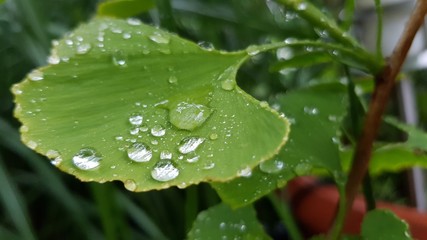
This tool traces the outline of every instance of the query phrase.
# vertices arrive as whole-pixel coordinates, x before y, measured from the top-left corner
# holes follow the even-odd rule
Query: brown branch
[[[395,83],[396,76],[399,72],[406,57],[413,40],[418,30],[424,22],[424,18],[427,12],[427,0],[418,0],[416,5],[408,21],[405,29],[391,56],[388,60],[386,65],[382,72],[375,77],[376,81],[376,85],[365,121],[363,130],[357,144],[349,177],[346,187],[347,214],[351,210],[355,196],[357,195],[359,187],[366,173],[368,168],[372,150],[372,146],[378,132],[379,126],[389,98]]]

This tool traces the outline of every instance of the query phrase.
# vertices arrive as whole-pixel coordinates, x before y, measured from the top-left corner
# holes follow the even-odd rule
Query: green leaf
[[[343,86],[336,84],[332,84],[322,87],[320,86],[303,89],[291,92],[279,98],[278,101],[281,109],[292,123],[289,139],[285,147],[280,151],[279,155],[263,163],[258,167],[253,170],[250,176],[238,178],[226,183],[212,183],[213,187],[216,189],[222,200],[234,207],[241,206],[252,202],[267,194],[276,188],[284,186],[288,180],[292,179],[296,175],[306,175],[310,174],[313,168],[325,168],[337,178],[341,178],[341,168],[336,137],[338,129],[340,125],[340,120],[345,111],[346,102],[344,97]],[[343,179],[337,179],[339,182]]]
[[[362,225],[362,229],[361,234],[364,240],[408,240],[412,239],[410,236],[407,223],[397,217],[391,212],[387,210],[374,210],[365,215]]]
[[[126,188],[132,191],[144,191],[175,186],[184,187],[204,181],[225,181],[235,177],[243,170],[250,169],[277,153],[287,139],[288,121],[276,112],[246,94],[236,85],[235,76],[238,67],[249,56],[245,51],[230,53],[206,50],[177,36],[144,24],[134,19],[118,20],[100,18],[81,26],[56,44],[49,59],[51,65],[37,69],[30,73],[24,81],[14,86],[16,106],[15,114],[23,124],[21,131],[23,141],[31,148],[51,158],[54,165],[84,181],[96,181],[101,182],[117,180],[124,182]]]
[[[155,6],[155,2],[152,0],[111,0],[100,3],[97,10],[97,16],[108,16],[112,17],[125,18],[134,16],[147,11],[151,9]]]
[[[392,117],[386,117],[385,120],[388,123],[407,133],[408,137],[407,141],[405,143],[406,146],[416,149],[421,149],[425,151],[427,151],[427,133],[424,132],[420,129],[414,126],[412,126],[402,123],[396,119]]]
[[[416,166],[424,168],[427,168],[427,155],[422,153],[415,152],[415,151],[409,148],[404,144],[390,144],[378,148],[373,151],[371,159],[369,170],[372,175],[378,175],[385,172],[397,172],[409,168]],[[348,170],[350,166],[352,155],[353,157],[353,149],[346,149],[340,153],[344,169]]]
[[[224,239],[246,239],[251,240],[260,239],[271,239],[264,231],[262,227],[257,220],[255,211],[252,206],[233,210],[224,204],[220,204],[200,213],[195,221],[192,229],[188,234],[188,240],[197,239],[211,240]]]

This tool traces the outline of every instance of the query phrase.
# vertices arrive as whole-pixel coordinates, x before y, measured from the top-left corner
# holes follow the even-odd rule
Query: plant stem
[[[273,192],[268,195],[268,198],[273,206],[276,212],[279,216],[281,218],[282,222],[288,231],[291,238],[291,239],[296,240],[302,240],[303,238],[296,224],[289,206],[288,206],[287,202],[283,201],[277,196],[275,192]]]
[[[418,0],[416,5],[403,33],[392,54],[388,60],[388,63],[381,73],[376,76],[376,85],[365,121],[361,136],[357,144],[349,177],[346,187],[347,213],[351,210],[355,196],[357,195],[359,187],[368,168],[372,150],[372,146],[379,129],[380,123],[395,82],[395,78],[399,72],[406,57],[413,40],[418,30],[423,23],[427,10],[427,1],[423,0]]]
[[[344,196],[345,196],[345,189],[344,185],[337,184],[337,186],[339,193],[339,198],[338,209],[335,220],[334,225],[331,230],[329,234],[328,239],[334,240],[339,238],[342,228],[344,225],[346,214],[346,200]]]
[[[382,22],[383,16],[383,9],[381,4],[381,0],[375,0],[375,6],[377,17],[377,29],[376,44],[377,58],[379,59],[383,59],[382,50],[382,34],[383,20]]]
[[[352,24],[354,19],[355,5],[356,5],[355,0],[347,0],[345,1],[344,14],[345,12],[343,23],[342,21],[341,27],[347,31],[349,30]]]

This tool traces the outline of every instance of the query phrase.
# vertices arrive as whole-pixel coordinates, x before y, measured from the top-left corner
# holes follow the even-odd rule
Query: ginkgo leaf
[[[236,85],[235,76],[238,68],[250,55],[245,51],[228,53],[202,48],[177,36],[151,26],[147,26],[135,19],[122,20],[99,18],[81,26],[54,44],[49,61],[50,65],[31,71],[24,81],[14,86],[16,106],[15,113],[22,123],[21,131],[23,140],[29,147],[50,158],[56,166],[84,181],[96,181],[101,182],[118,180],[124,182],[126,188],[132,191],[144,191],[175,186],[184,187],[204,181],[225,181],[235,177],[276,154],[286,141],[289,125],[285,118],[245,93]]]

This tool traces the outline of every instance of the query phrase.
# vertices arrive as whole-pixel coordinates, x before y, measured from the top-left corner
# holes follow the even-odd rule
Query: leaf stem
[[[282,222],[288,231],[292,240],[302,240],[303,238],[292,215],[292,213],[286,201],[281,200],[276,194],[277,193],[273,192],[268,195],[268,198],[273,206],[276,212],[279,216],[281,218]]]
[[[340,184],[336,184],[339,192],[339,199],[337,212],[334,224],[329,234],[328,235],[328,239],[334,240],[339,238],[340,235],[345,222],[346,212],[346,202],[345,193],[345,189],[344,185]]]
[[[388,61],[388,63],[380,74],[376,75],[376,85],[365,121],[361,136],[357,144],[355,153],[353,157],[353,161],[346,187],[346,198],[347,202],[346,210],[347,214],[351,209],[356,195],[366,173],[368,168],[372,150],[373,143],[377,135],[381,120],[383,114],[395,83],[395,79],[399,72],[406,57],[413,40],[418,30],[424,22],[424,18],[427,12],[427,1],[423,0],[418,0],[416,5],[409,19],[405,29],[401,37]]]

